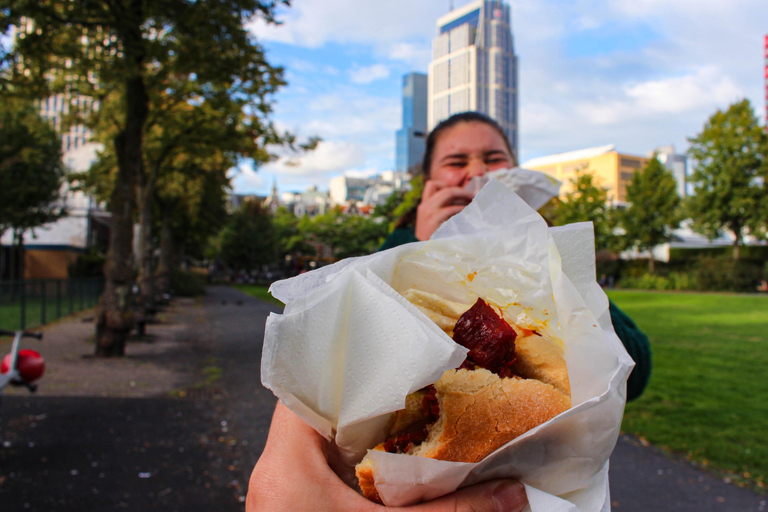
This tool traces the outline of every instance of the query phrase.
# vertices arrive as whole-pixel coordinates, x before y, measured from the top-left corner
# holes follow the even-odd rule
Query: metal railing
[[[90,277],[73,279],[48,279],[26,280],[0,281],[0,329],[13,330],[23,330],[42,325],[68,315],[87,309],[96,305],[104,288],[104,277]]]

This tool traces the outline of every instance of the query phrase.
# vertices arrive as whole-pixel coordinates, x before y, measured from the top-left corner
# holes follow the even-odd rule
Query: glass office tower
[[[498,0],[477,0],[451,12],[437,20],[437,36],[433,41],[433,57],[429,66],[428,85],[428,128],[432,129],[442,120],[455,113],[466,111],[479,111],[488,115],[499,123],[505,132],[515,155],[518,155],[518,95],[517,58],[514,52],[513,38],[511,28],[511,7]]]
[[[396,132],[396,172],[406,172],[420,164],[425,148],[425,140],[427,129],[427,75],[420,73],[411,73],[403,76],[402,113],[402,128]]]

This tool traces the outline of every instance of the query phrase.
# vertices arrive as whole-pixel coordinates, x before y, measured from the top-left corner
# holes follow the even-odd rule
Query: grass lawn
[[[623,426],[625,432],[642,438],[654,445],[684,454],[691,460],[731,475],[735,481],[765,489],[768,481],[768,372],[768,296],[621,291],[610,291],[609,297],[631,317],[650,338],[653,355],[653,368],[650,382],[641,398],[627,405]]]
[[[284,304],[276,299],[270,294],[268,292],[268,287],[266,286],[243,284],[235,284],[234,287],[250,296],[260,299],[264,301],[276,304],[281,306]]]

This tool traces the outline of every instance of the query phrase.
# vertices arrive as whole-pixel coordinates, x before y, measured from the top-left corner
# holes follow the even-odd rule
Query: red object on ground
[[[25,381],[30,383],[38,379],[43,375],[45,368],[45,362],[39,353],[30,349],[23,349],[18,352],[17,367],[20,377]],[[0,373],[6,373],[10,370],[11,360],[11,354],[7,354],[3,359],[0,365]]]

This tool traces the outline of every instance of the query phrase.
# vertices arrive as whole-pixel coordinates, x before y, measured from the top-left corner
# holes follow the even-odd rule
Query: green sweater
[[[636,364],[628,380],[627,387],[627,400],[634,400],[640,396],[648,383],[651,372],[651,353],[649,339],[623,311],[609,301],[609,309],[614,329],[617,335]],[[404,227],[396,229],[391,233],[380,247],[379,251],[418,241],[415,236],[413,227]]]

